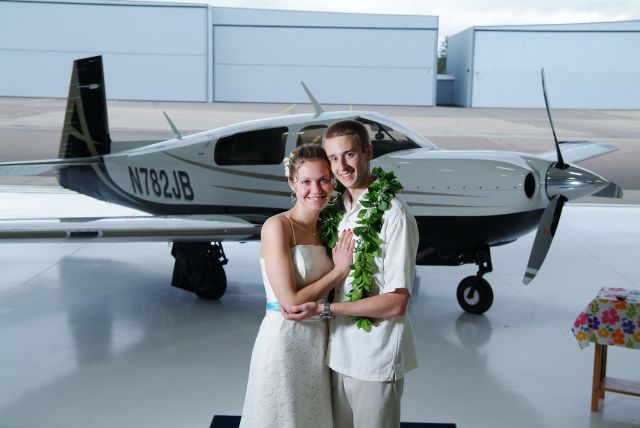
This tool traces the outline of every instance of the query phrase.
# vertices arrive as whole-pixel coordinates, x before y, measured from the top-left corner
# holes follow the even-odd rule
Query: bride
[[[328,336],[326,321],[313,317],[305,321],[287,321],[281,311],[306,302],[323,301],[330,290],[348,275],[352,261],[354,244],[350,230],[343,234],[334,248],[331,260],[321,242],[317,221],[321,210],[331,197],[333,186],[330,164],[322,147],[314,144],[304,144],[295,149],[285,162],[285,173],[295,198],[295,205],[288,211],[269,218],[261,229],[261,265],[267,300],[266,312],[253,348],[248,382],[240,427],[315,428],[333,428],[329,371],[324,362]]]

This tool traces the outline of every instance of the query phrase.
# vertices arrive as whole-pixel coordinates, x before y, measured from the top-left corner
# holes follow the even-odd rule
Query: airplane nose
[[[557,195],[563,196],[569,200],[577,199],[583,197],[591,195],[608,186],[609,182],[601,176],[584,169],[569,165],[564,168],[559,168],[554,164],[548,170],[546,176],[546,190],[547,194],[550,199]]]

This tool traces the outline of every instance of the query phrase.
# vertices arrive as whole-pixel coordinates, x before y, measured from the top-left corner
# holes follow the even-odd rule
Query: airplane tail
[[[103,69],[101,56],[87,58],[79,59],[74,61],[69,90],[65,119],[60,144],[59,159],[94,157],[111,153],[111,140],[109,132]]]

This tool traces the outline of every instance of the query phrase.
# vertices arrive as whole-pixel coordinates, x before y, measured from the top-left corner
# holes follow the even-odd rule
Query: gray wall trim
[[[302,29],[342,29],[365,30],[371,30],[414,31],[437,31],[437,28],[402,27],[384,27],[362,26],[323,26],[285,25],[266,25],[244,24],[215,24],[214,22],[213,26],[218,27],[252,28],[279,28]]]
[[[60,1],[50,0],[46,1],[40,0],[1,0],[1,2],[14,3],[31,3],[50,4],[73,5],[81,5],[104,6],[112,7],[115,6],[140,7],[156,7],[179,8],[209,8],[209,5],[205,3],[200,4],[198,3],[176,3],[154,2],[132,1],[114,1],[110,2],[98,1],[76,1],[66,0]]]
[[[626,30],[604,29],[600,30],[590,29],[592,30],[566,29],[551,30],[543,29],[492,29],[474,28],[475,32],[501,32],[524,33],[639,33],[640,30]]]

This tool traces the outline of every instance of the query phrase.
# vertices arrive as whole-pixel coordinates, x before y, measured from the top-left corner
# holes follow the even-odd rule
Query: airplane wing
[[[53,186],[21,186],[0,186],[0,242],[15,241],[151,241],[171,241],[178,242],[247,240],[258,236],[261,228],[249,222],[229,215],[196,215],[152,216],[139,211],[104,202],[64,189]]]
[[[618,148],[611,144],[601,143],[597,143],[586,141],[568,141],[560,143],[560,148],[564,161],[574,163],[596,157],[618,150]],[[557,158],[557,154],[555,150],[554,151],[546,152],[538,155],[548,160],[555,161]]]
[[[138,216],[79,218],[41,218],[19,219],[0,219],[0,242],[15,241],[97,241],[110,241],[114,242],[131,241],[172,241],[176,242],[185,241],[191,242],[198,241],[209,242],[213,241],[246,240],[256,237],[260,231],[260,227],[234,217],[221,215],[209,216],[174,216],[170,217]]]

